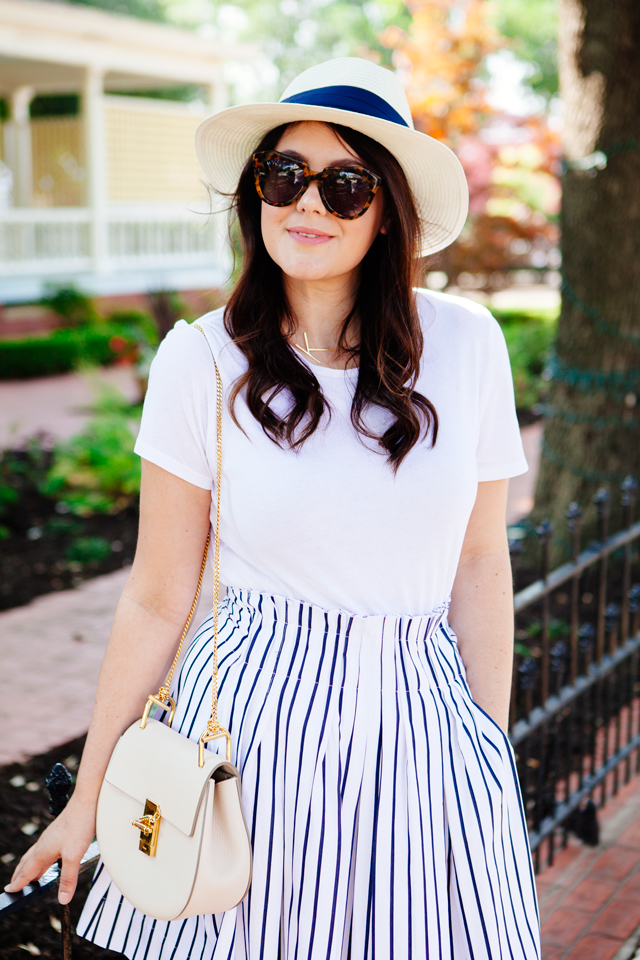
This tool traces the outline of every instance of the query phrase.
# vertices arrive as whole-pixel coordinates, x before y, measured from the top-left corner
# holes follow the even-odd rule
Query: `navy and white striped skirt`
[[[512,747],[499,726],[471,700],[463,665],[444,608],[427,616],[355,616],[249,590],[229,589],[220,610],[220,719],[233,733],[233,761],[241,771],[244,807],[253,847],[253,877],[249,895],[239,907],[224,913],[164,923],[145,916],[125,901],[100,865],[77,930],[83,937],[135,960],[433,960],[539,960],[539,921],[533,872]],[[212,625],[210,617],[195,636],[178,675],[176,729],[195,741],[209,718]]]

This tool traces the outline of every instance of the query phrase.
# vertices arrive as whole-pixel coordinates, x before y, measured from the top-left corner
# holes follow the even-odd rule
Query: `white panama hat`
[[[363,133],[387,148],[402,166],[413,194],[422,225],[422,256],[430,255],[448,246],[460,233],[468,213],[468,187],[464,172],[454,153],[442,143],[414,129],[408,101],[401,83],[393,72],[360,58],[338,58],[315,66],[301,73],[286,89],[280,101],[241,105],[224,109],[201,122],[196,133],[196,152],[211,186],[222,193],[234,193],[242,169],[266,133],[282,124],[299,121],[316,121],[340,124]]]

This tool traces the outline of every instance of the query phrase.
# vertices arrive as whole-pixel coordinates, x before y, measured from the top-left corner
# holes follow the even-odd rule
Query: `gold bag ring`
[[[213,577],[213,629],[212,702],[211,715],[206,727],[199,739],[198,763],[200,767],[204,766],[204,744],[218,738],[226,737],[226,757],[229,762],[231,758],[231,734],[221,726],[218,720],[218,617],[220,576],[220,521],[222,466],[222,384],[217,364],[214,357],[216,381],[216,425],[217,429],[216,448],[216,518],[214,536]],[[151,709],[155,706],[169,712],[168,726],[171,726],[175,713],[176,705],[174,700],[170,695],[170,686],[200,594],[211,537],[210,531],[206,541],[197,588],[175,657],[164,682],[156,695],[149,695],[141,721],[141,729],[145,728]],[[201,325],[193,324],[203,335],[206,340],[206,335]]]

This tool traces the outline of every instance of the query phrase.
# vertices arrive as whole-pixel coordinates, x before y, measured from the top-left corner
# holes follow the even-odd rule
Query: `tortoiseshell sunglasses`
[[[256,190],[263,201],[274,206],[288,206],[297,201],[314,181],[318,183],[318,189],[323,204],[330,213],[341,219],[353,220],[362,216],[370,206],[383,179],[362,166],[344,167],[327,167],[321,172],[313,172],[306,163],[275,151],[263,151],[253,155],[253,161]]]

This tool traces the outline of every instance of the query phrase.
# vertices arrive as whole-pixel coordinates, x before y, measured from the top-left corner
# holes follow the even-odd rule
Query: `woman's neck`
[[[336,278],[330,281],[302,281],[286,276],[284,282],[286,296],[295,322],[295,327],[289,339],[304,352],[309,348],[311,354],[309,358],[325,366],[339,368],[353,365],[352,359],[339,350],[340,337],[345,319],[353,308],[356,292],[354,278]],[[347,336],[348,342],[357,341],[358,333],[356,323],[351,322]]]

